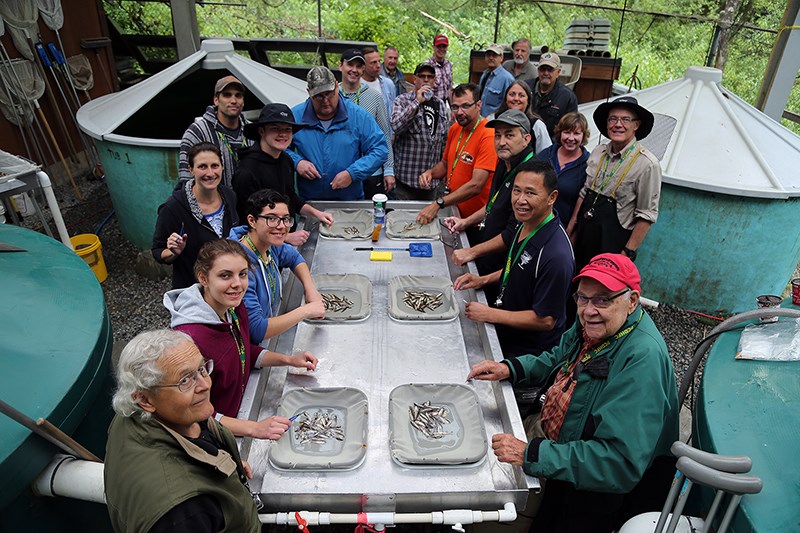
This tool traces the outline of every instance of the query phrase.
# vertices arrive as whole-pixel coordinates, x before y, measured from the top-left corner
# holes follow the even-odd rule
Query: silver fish
[[[444,425],[451,422],[449,410],[443,406],[432,406],[430,401],[426,401],[421,403],[414,403],[409,406],[410,425],[429,439],[440,439],[451,433],[443,430]]]
[[[333,439],[340,441],[344,440],[344,431],[335,414],[328,414],[318,410],[312,416],[305,410],[293,425],[295,437],[300,444],[310,443],[317,444],[325,444],[328,440]]]

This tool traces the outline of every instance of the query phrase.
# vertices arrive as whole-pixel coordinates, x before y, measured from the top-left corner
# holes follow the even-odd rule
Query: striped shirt
[[[253,145],[253,141],[245,138],[243,132],[243,128],[248,122],[242,114],[239,118],[239,128],[235,130],[230,130],[221,125],[218,120],[216,106],[209,106],[202,117],[197,117],[184,133],[180,144],[179,167],[179,178],[184,179],[192,179],[187,157],[187,151],[190,147],[203,142],[209,142],[219,147],[222,157],[223,172],[222,177],[222,183],[230,188],[235,168],[238,163],[238,150],[244,147]]]
[[[388,158],[382,169],[385,176],[395,176],[394,163],[394,158],[392,146],[392,131],[386,111],[386,104],[382,94],[370,88],[363,81],[358,91],[352,92],[347,92],[342,88],[340,88],[340,95],[363,108],[371,114],[384,134],[387,141],[388,151]],[[381,175],[379,172],[373,175]]]

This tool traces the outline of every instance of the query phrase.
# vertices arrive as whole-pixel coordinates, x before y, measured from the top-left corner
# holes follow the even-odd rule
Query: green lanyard
[[[238,162],[238,156],[231,146],[228,140],[227,136],[218,131],[216,131],[217,134],[223,144],[224,144],[230,155],[234,164]]]
[[[356,93],[354,94],[356,95],[355,102],[359,106],[361,90],[361,86],[360,85]],[[344,90],[340,88],[341,95],[345,98],[348,98],[347,95]],[[354,93],[350,93],[348,94],[352,94]]]
[[[248,245],[265,268],[264,272],[267,284],[268,292],[271,300],[278,297],[276,296],[277,286],[277,275],[274,276],[272,266],[274,265],[277,270],[277,260],[273,259],[271,246],[268,250],[267,259],[263,258],[261,254],[247,233],[244,237]]]
[[[491,211],[499,193],[506,184],[514,177],[518,170],[521,165],[529,160],[533,157],[534,153],[532,152],[517,165],[507,174],[502,183],[486,205],[486,216],[488,216]]]
[[[230,328],[231,333],[236,343],[239,354],[241,367],[242,381],[242,395],[244,394],[245,386],[244,378],[245,374],[245,362],[246,358],[245,356],[246,352],[238,318],[233,307],[227,310],[231,317]]]
[[[517,249],[516,255],[514,255],[514,249],[523,227],[522,223],[517,231],[511,246],[510,245],[505,267],[502,275],[501,290],[504,290],[508,283],[508,279],[513,265],[516,264],[529,240],[546,224],[554,218],[552,211],[523,241]]]
[[[459,136],[458,140],[456,144],[456,152],[451,165],[450,173],[448,177],[448,182],[447,184],[449,188],[449,183],[452,178],[456,166],[471,137],[477,128],[480,123],[482,119],[478,119],[463,144],[459,148],[464,131],[463,126]]]
[[[623,330],[618,332],[610,339],[608,339],[582,357],[580,362],[584,364],[596,356],[600,352],[608,347],[611,343],[624,337],[630,333],[636,328],[643,317],[644,310],[640,308],[640,313],[636,322]],[[565,375],[567,373],[570,365],[569,358],[567,358],[562,367],[562,371]]]

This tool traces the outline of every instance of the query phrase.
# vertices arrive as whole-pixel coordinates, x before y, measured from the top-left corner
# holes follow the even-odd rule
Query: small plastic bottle
[[[373,208],[374,224],[376,225],[385,223],[386,204],[389,198],[384,194],[378,193],[372,197],[373,204]]]

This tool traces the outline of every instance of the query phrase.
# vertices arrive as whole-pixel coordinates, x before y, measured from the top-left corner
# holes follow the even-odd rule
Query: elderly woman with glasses
[[[528,443],[507,433],[492,436],[492,447],[499,461],[521,466],[527,474],[537,476],[544,481],[543,497],[530,499],[524,514],[535,515],[530,531],[606,532],[618,529],[624,521],[646,507],[658,508],[665,497],[675,466],[668,449],[679,436],[679,409],[674,372],[665,342],[649,316],[640,305],[640,275],[631,260],[622,254],[601,254],[592,259],[573,280],[578,284],[575,296],[579,321],[564,334],[556,347],[538,356],[526,355],[500,362],[486,361],[475,364],[467,379],[492,380],[508,379],[516,386],[540,387],[540,413],[526,419]]]
[[[115,532],[229,531],[258,532],[260,528],[255,499],[246,482],[251,475],[249,466],[241,460],[233,435],[212,417],[214,409],[210,401],[212,361],[205,359],[187,334],[170,330],[157,330],[138,334],[122,351],[117,369],[117,388],[112,402],[116,415],[109,429],[104,472],[105,491],[109,513]]]
[[[597,254],[608,252],[625,254],[632,260],[636,259],[637,252],[651,226],[657,220],[662,176],[658,158],[638,142],[650,134],[654,124],[654,115],[629,95],[599,105],[592,116],[598,129],[610,142],[598,145],[591,153],[587,161],[585,182],[571,216],[567,230],[574,245],[577,268],[582,268]]]
[[[297,250],[284,241],[292,223],[289,207],[289,198],[273,190],[265,189],[254,193],[248,198],[246,206],[246,225],[233,228],[230,239],[239,241],[255,266],[248,275],[248,286],[244,298],[244,303],[247,310],[251,338],[257,342],[279,335],[305,319],[322,319],[325,314],[325,308],[320,294],[316,288],[307,265]],[[303,285],[306,303],[282,315],[278,314],[282,293],[281,272],[282,268],[289,268]]]

